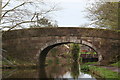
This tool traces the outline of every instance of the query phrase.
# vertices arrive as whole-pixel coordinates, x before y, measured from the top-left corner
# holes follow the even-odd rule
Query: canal
[[[24,79],[23,78],[27,79],[26,78],[30,79],[31,78],[37,79],[44,78],[60,79],[58,78],[62,79],[65,78],[65,79],[69,78],[67,79],[75,79],[73,80],[80,79],[87,79],[85,78],[92,80],[97,80],[98,77],[94,75],[87,71],[88,72],[83,71],[81,68],[82,64],[80,56],[79,58],[80,55],[78,55],[79,53],[75,55],[72,55],[70,49],[71,48],[66,48],[65,44],[60,46],[56,47],[49,51],[48,56],[47,54],[46,59],[45,66],[41,66],[37,68],[24,68],[8,69],[3,69],[2,75],[3,79],[4,80],[4,79],[8,79],[12,78],[13,79],[20,78]],[[90,59],[88,59],[89,57],[91,55],[84,55],[89,52],[83,52],[81,53],[86,53],[81,56],[82,57],[88,60]],[[86,48],[90,51],[92,51],[88,53],[92,53],[95,52],[90,49],[86,47],[84,48]],[[78,60],[77,60],[73,58],[77,58],[76,57],[80,59]],[[68,45],[66,46],[72,46],[70,45],[72,44]],[[84,59],[82,60],[83,62],[84,60]],[[86,57],[87,56],[88,56],[88,58]],[[83,45],[82,47],[84,47]],[[94,55],[93,53],[92,55]],[[93,59],[92,61],[94,61]],[[76,51],[76,48],[75,49]]]
[[[46,67],[39,69],[41,68],[37,69],[4,69],[3,71],[3,80],[4,80],[4,78],[56,78],[54,79],[59,78],[67,78],[78,79],[82,78],[81,79],[89,78],[93,80],[97,80],[95,76],[95,75],[88,73],[90,72],[85,72],[81,70],[81,68],[80,64],[79,64],[75,62],[72,62],[74,63],[67,65],[69,64],[62,64],[64,65],[60,64],[55,64],[47,65]]]

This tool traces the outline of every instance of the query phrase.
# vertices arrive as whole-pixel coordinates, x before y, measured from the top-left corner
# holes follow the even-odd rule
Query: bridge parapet
[[[104,38],[115,39],[120,40],[120,36],[119,38],[120,32],[108,30],[101,29],[87,28],[81,28],[65,27],[58,27],[56,28],[32,28],[28,29],[14,30],[8,32],[4,32],[3,37],[4,35],[3,39],[10,39],[21,38],[32,37],[36,37],[40,36],[38,37],[53,36],[69,36],[67,37],[73,36],[88,37]]]

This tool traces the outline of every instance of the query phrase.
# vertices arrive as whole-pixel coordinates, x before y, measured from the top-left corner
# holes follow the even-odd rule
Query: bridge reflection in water
[[[21,78],[34,78],[35,80],[48,79],[57,79],[61,78],[61,79],[65,78],[68,79],[66,78],[79,79],[77,78],[81,79],[79,78],[83,79],[88,78],[94,80],[96,80],[95,77],[94,77],[89,74],[82,72],[81,72],[80,68],[80,64],[76,62],[74,62],[70,65],[64,64],[65,65],[57,64],[53,64],[45,66],[40,66],[39,69],[18,69],[15,71],[13,73],[11,69],[8,73],[9,73],[11,74],[7,75],[3,73],[3,80],[6,78],[10,79],[8,78],[14,79],[19,78],[23,79]]]
[[[46,66],[42,66],[44,65],[40,66],[39,71],[39,78],[48,78],[46,79],[52,78],[56,78],[54,79],[59,78],[69,78],[78,79],[82,78],[80,79],[84,78],[82,79],[87,78],[91,78],[92,80],[96,80],[95,77],[94,77],[89,74],[82,72],[81,71],[80,64],[77,62],[73,62],[73,63],[69,65],[65,64],[67,65],[63,64],[65,65],[54,64]]]

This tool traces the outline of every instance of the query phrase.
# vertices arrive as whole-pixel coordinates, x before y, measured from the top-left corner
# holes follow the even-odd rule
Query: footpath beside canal
[[[90,64],[88,65],[97,66],[103,68],[105,68],[111,70],[111,71],[120,73],[120,67],[108,65],[109,66],[102,66],[94,64]]]
[[[106,66],[101,66],[95,63],[85,63],[84,65],[83,63],[82,70],[83,70],[91,72],[92,74],[96,74],[94,75],[101,77],[99,78],[104,78],[106,80],[112,79],[113,80],[113,79],[116,80],[120,80],[120,77],[118,75],[120,74],[120,70],[119,66],[117,66],[119,67],[110,65]]]
[[[116,72],[120,73],[120,68],[111,66],[99,66],[110,70],[111,70],[115,72]]]

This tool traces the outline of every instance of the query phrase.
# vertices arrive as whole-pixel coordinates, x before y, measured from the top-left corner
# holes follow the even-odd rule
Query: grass
[[[98,64],[98,62],[89,62],[85,63],[85,65],[96,64]]]
[[[85,71],[89,71],[94,74],[102,78],[105,78],[105,80],[120,80],[120,77],[119,77],[117,72],[114,72],[108,69],[104,68],[102,68],[98,66],[88,65],[91,64],[96,64],[96,62],[90,62],[86,63],[82,65],[81,66],[81,70]],[[119,62],[118,61],[118,63],[119,63]]]
[[[92,52],[79,52],[79,54],[98,54],[96,52],[90,53]]]
[[[102,77],[102,78],[109,79],[107,80],[112,79],[116,79],[120,80],[120,77],[119,77],[117,72],[114,72],[105,68],[103,68],[95,66],[89,66],[89,70],[94,73]]]
[[[111,65],[111,66],[118,67],[120,68],[120,61],[117,62],[112,64]]]
[[[85,71],[83,72],[89,71],[89,65],[82,65],[80,66],[82,71]]]

